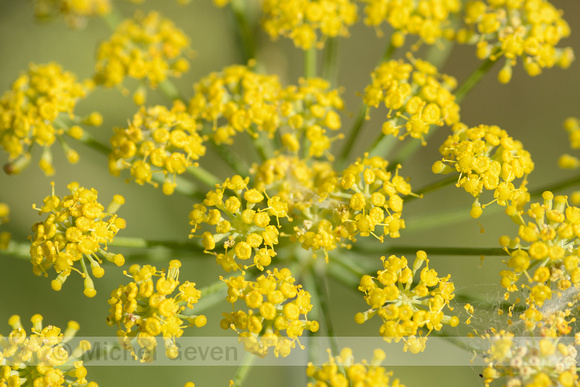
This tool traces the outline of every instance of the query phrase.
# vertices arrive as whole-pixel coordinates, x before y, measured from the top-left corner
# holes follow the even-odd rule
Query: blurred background
[[[506,130],[532,154],[536,169],[529,179],[529,189],[534,190],[570,177],[574,172],[558,170],[557,159],[563,153],[570,152],[567,134],[562,127],[563,120],[570,116],[580,117],[580,67],[575,62],[569,70],[548,69],[536,78],[529,77],[518,62],[511,82],[505,86],[496,81],[501,64],[494,67],[461,105],[461,120],[470,126],[495,124]],[[127,201],[118,214],[127,220],[128,227],[119,236],[186,241],[189,233],[188,214],[194,201],[176,194],[168,198],[158,189],[129,183],[108,174],[106,157],[83,145],[74,143],[74,148],[82,155],[79,163],[70,166],[58,146],[54,146],[55,176],[46,177],[37,166],[40,155],[34,153],[31,165],[19,175],[10,176],[0,173],[0,202],[9,203],[11,210],[10,223],[0,226],[0,231],[11,231],[14,240],[25,241],[32,225],[41,219],[31,205],[38,204],[50,193],[50,182],[55,181],[57,195],[67,194],[66,185],[72,181],[98,190],[101,204],[107,205],[114,194],[122,194]],[[96,281],[98,295],[90,300],[83,295],[80,276],[71,275],[60,294],[50,290],[50,278],[34,277],[29,260],[0,255],[0,332],[7,334],[10,330],[7,321],[12,314],[20,314],[26,328],[33,313],[43,314],[45,322],[64,328],[68,320],[76,320],[81,326],[80,336],[114,336],[116,330],[105,325],[110,291],[127,282],[121,271],[111,268],[102,279]],[[71,31],[61,19],[46,23],[35,22],[32,1],[0,0],[0,93],[7,89],[30,62],[43,63],[54,61],[83,79],[92,76],[97,45],[112,33],[101,19],[91,19],[83,31]],[[431,246],[478,247],[498,247],[498,237],[504,234],[515,235],[518,229],[498,211],[491,211],[476,221],[469,218],[472,198],[462,190],[449,186],[408,205],[403,214],[409,228],[399,240],[388,240],[386,244],[426,249]],[[194,0],[184,8],[175,1],[147,0],[138,8],[159,10],[187,34],[196,53],[189,72],[175,82],[182,94],[191,97],[193,82],[230,64],[241,63],[229,10],[217,8],[208,0]],[[351,37],[340,41],[339,83],[346,106],[342,117],[345,132],[351,127],[360,103],[358,95],[370,81],[370,73],[384,52],[389,32],[385,26],[385,37],[377,37],[374,30],[359,22],[350,29]],[[130,384],[178,386],[190,380],[201,386],[226,385],[235,372],[233,367],[89,367],[89,378],[104,387]],[[499,285],[499,272],[504,266],[500,257],[433,256],[430,265],[443,275],[450,273],[458,292],[486,297],[492,302],[499,302],[503,293]],[[377,336],[379,323],[372,320],[359,327],[354,321],[354,314],[367,308],[361,293],[333,281],[329,285],[331,312],[337,336]],[[98,89],[80,104],[77,111],[81,115],[97,110],[104,115],[104,125],[87,130],[107,144],[113,126],[123,126],[137,110],[130,98],[123,97],[119,91]],[[408,387],[428,382],[430,386],[482,385],[477,367],[395,367],[394,372]],[[289,40],[282,38],[274,43],[263,33],[259,33],[260,56],[268,71],[279,75],[285,84],[295,84],[302,71],[302,52],[294,48]],[[448,128],[441,128],[399,173],[410,178],[414,191],[442,178],[431,173],[431,164],[440,158],[438,148],[448,134]],[[170,257],[180,259],[185,264],[179,278],[197,283],[198,288],[213,284],[220,273],[211,255],[180,252],[176,256],[162,257],[154,265],[165,268]],[[305,369],[300,367],[255,367],[249,376],[246,386],[267,385],[297,386],[306,384]],[[441,72],[455,76],[461,84],[480,64],[472,47],[454,47]],[[561,42],[560,46],[572,46],[580,56],[580,39],[575,26],[580,26],[580,1],[560,0],[551,2],[562,10],[572,29],[572,37]],[[233,335],[232,331],[224,332],[219,327],[221,313],[232,307],[224,302],[203,312],[208,318],[208,326],[186,334],[209,336]],[[353,155],[361,155],[382,125],[382,114],[376,110],[356,141]],[[429,214],[434,221],[433,227],[413,228],[413,220]],[[438,220],[452,211],[459,211],[460,220],[450,225]],[[117,2],[122,16],[132,16],[136,5]],[[150,92],[147,104],[168,103],[161,94]],[[232,172],[219,166],[211,170],[224,179]],[[482,330],[488,327],[476,318],[473,327]],[[201,160],[201,165],[212,166],[210,157]],[[8,155],[0,152],[0,163],[5,164]],[[381,253],[377,246],[377,271]]]

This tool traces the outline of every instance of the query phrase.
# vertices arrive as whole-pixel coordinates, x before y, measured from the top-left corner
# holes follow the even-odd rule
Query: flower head
[[[224,318],[220,324],[223,329],[232,329],[238,332],[240,340],[244,345],[245,350],[260,357],[264,357],[269,353],[269,348],[273,348],[275,355],[285,357],[289,355],[299,337],[303,335],[304,329],[315,333],[319,327],[318,322],[308,320],[307,315],[312,308],[310,294],[299,285],[294,284],[295,280],[292,276],[290,270],[286,268],[279,270],[277,268],[272,271],[268,270],[266,275],[261,275],[254,281],[248,281],[242,276],[233,277],[223,280],[228,285],[228,294],[227,299],[234,307],[234,311],[230,313],[223,313]],[[236,311],[236,302],[244,302],[247,309],[239,307]]]
[[[19,315],[14,315],[7,321],[13,330],[0,344],[3,360],[0,366],[0,385],[7,386],[52,386],[71,385],[81,385],[91,387],[97,387],[96,383],[86,381],[87,370],[80,359],[85,351],[90,350],[91,346],[87,340],[81,340],[78,346],[70,353],[66,350],[66,345],[80,328],[78,323],[70,320],[66,329],[63,334],[60,328],[50,325],[43,327],[41,315],[37,314],[31,317],[33,326],[29,335],[23,327]]]
[[[355,386],[398,387],[405,387],[398,379],[391,379],[393,372],[387,372],[380,364],[386,357],[385,353],[379,349],[375,350],[370,364],[365,360],[359,363],[354,361],[354,357],[351,348],[343,348],[338,356],[334,357],[329,353],[329,361],[325,363],[319,368],[309,363],[306,372],[308,376],[316,381],[316,384],[308,383],[306,387],[329,386],[346,386],[351,385]]]
[[[512,205],[520,208],[530,200],[527,191],[527,175],[533,171],[534,164],[529,153],[523,147],[522,143],[509,136],[506,131],[496,126],[481,125],[477,127],[469,128],[464,124],[459,123],[453,126],[453,132],[441,146],[439,150],[444,160],[435,162],[432,168],[434,173],[449,173],[454,170],[460,173],[456,186],[461,187],[476,198],[470,215],[475,218],[480,216],[484,207],[494,202],[502,206]],[[494,200],[490,203],[482,206],[479,202],[479,196],[485,190],[494,191]],[[518,187],[515,179],[522,179]]]
[[[198,302],[201,296],[201,292],[195,288],[195,283],[186,281],[180,285],[179,276],[180,260],[171,260],[168,272],[158,270],[153,266],[147,265],[143,266],[135,265],[131,266],[127,275],[134,280],[127,285],[122,285],[111,293],[111,297],[108,302],[111,307],[107,322],[111,326],[118,325],[117,335],[122,345],[131,352],[133,356],[137,358],[131,339],[135,339],[141,350],[142,356],[140,360],[144,362],[152,360],[157,346],[156,336],[162,336],[165,344],[166,355],[172,359],[178,357],[178,348],[174,339],[181,337],[183,333],[183,328],[194,326],[201,327],[205,325],[207,321],[205,315],[185,314],[193,309],[193,305]],[[176,290],[177,294],[173,295]]]
[[[254,63],[250,62],[249,66],[236,65],[227,67],[220,72],[215,72],[203,78],[194,85],[195,93],[189,103],[189,111],[195,119],[204,120],[212,125],[212,139],[218,144],[229,144],[233,142],[232,137],[239,132],[247,132],[253,136],[257,136],[257,132],[274,133],[278,127],[279,123],[277,108],[281,87],[278,76],[258,74],[251,70]]]
[[[398,136],[401,129],[406,132],[398,137],[402,139],[408,136],[418,139],[425,145],[425,137],[433,125],[441,126],[445,124],[452,125],[459,122],[459,108],[451,91],[456,85],[456,80],[452,77],[439,73],[433,65],[426,61],[411,58],[411,64],[401,60],[391,60],[380,65],[371,73],[372,83],[366,86],[362,101],[369,107],[377,107],[383,103],[388,110],[387,118],[382,128],[382,134]]]
[[[88,18],[96,16],[105,16],[111,12],[111,0],[34,0],[34,10],[35,16],[39,19],[49,19],[61,14],[64,18],[65,23],[71,28],[76,29],[81,29],[86,26]]]
[[[50,63],[45,65],[30,64],[29,69],[26,73],[21,74],[11,87],[0,99],[0,145],[9,155],[9,163],[3,168],[9,174],[18,173],[29,163],[31,156],[31,149],[35,144],[43,148],[43,153],[39,165],[46,175],[53,175],[52,154],[50,148],[57,138],[62,144],[69,162],[74,163],[79,159],[78,153],[70,148],[64,140],[63,134],[65,133],[74,138],[81,138],[83,131],[77,124],[82,120],[74,114],[75,108],[80,99],[84,98],[90,88],[89,84],[78,83],[72,73],[65,71],[56,63]],[[94,113],[83,121],[88,124],[100,125],[101,119],[99,113]]]
[[[459,319],[455,316],[446,315],[444,311],[446,307],[450,310],[449,303],[454,297],[454,286],[450,280],[450,274],[446,277],[439,277],[436,271],[428,266],[429,261],[424,251],[419,251],[411,269],[408,265],[406,258],[393,255],[387,258],[382,256],[384,270],[378,271],[376,277],[366,275],[361,278],[359,290],[365,293],[365,300],[371,308],[365,312],[356,314],[355,321],[360,324],[364,323],[375,315],[380,316],[383,322],[379,332],[386,341],[406,339],[407,343],[405,349],[415,353],[424,351],[425,337],[416,338],[417,335],[423,336],[423,329],[427,329],[427,334],[434,330],[439,331],[445,323],[454,327],[459,323]],[[423,264],[426,266],[420,270],[419,277],[413,286],[415,276]]]
[[[202,137],[198,134],[195,120],[186,112],[183,103],[176,102],[171,110],[159,105],[147,109],[142,107],[129,123],[128,128],[115,128],[111,141],[113,148],[109,158],[109,170],[114,175],[119,175],[122,170],[130,169],[131,175],[138,184],[150,183],[155,172],[162,171],[165,176],[165,181],[163,185],[163,193],[172,194],[175,186],[175,176],[184,173],[188,167],[197,165],[193,162],[205,154],[205,148]]]
[[[54,194],[54,182],[52,195],[45,198],[40,208],[34,207],[40,215],[47,214],[46,219],[33,225],[32,229],[34,233],[30,238],[32,242],[30,249],[33,267],[33,272],[37,275],[47,275],[47,270],[52,267],[59,274],[51,283],[51,287],[58,292],[73,270],[79,272],[84,279],[84,294],[88,297],[93,297],[96,293],[93,282],[86,266],[85,259],[88,260],[93,277],[99,278],[103,276],[105,271],[101,266],[103,258],[120,266],[124,264],[124,257],[120,254],[115,254],[107,251],[107,243],[111,241],[118,231],[127,227],[124,219],[118,217],[115,213],[124,202],[124,198],[118,194],[114,196],[113,200],[106,210],[97,200],[97,190],[80,187],[78,183],[74,182],[67,186],[71,194],[60,198]]]
[[[108,87],[121,85],[126,77],[134,78],[153,88],[171,76],[178,77],[189,69],[189,63],[185,56],[190,49],[188,37],[169,20],[161,17],[158,12],[151,12],[146,15],[138,12],[134,18],[128,19],[121,23],[108,41],[102,43],[98,47],[95,79],[96,83]],[[134,95],[134,100],[139,106],[145,102],[145,89],[141,86]]]
[[[580,283],[580,256],[576,243],[580,234],[580,208],[568,205],[566,196],[555,196],[547,190],[543,195],[543,203],[532,203],[527,211],[519,211],[511,206],[507,208],[506,213],[519,225],[518,236],[512,239],[508,235],[500,237],[500,243],[510,255],[510,259],[506,262],[510,270],[501,271],[501,285],[509,291],[504,297],[509,298],[509,292],[514,292],[518,290],[517,284],[522,277],[528,279],[521,285],[522,289],[529,289],[529,294],[526,302],[541,307],[545,301],[551,299],[554,292],[558,295],[572,286],[577,287]]]
[[[404,44],[406,35],[417,35],[422,43],[435,44],[443,37],[452,36],[454,31],[451,27],[451,18],[461,10],[461,0],[429,0],[425,1],[403,0],[364,0],[366,17],[364,21],[366,25],[376,27],[379,35],[383,34],[378,28],[383,22],[387,22],[395,31],[391,37],[391,43],[397,48]]]
[[[514,1],[478,0],[467,2],[465,9],[465,16],[464,20],[466,27],[457,33],[457,38],[460,43],[477,44],[477,56],[482,59],[498,60],[501,56],[505,57],[505,64],[498,77],[500,82],[505,83],[510,82],[513,66],[519,56],[522,60],[526,71],[531,77],[540,74],[543,68],[550,68],[557,65],[563,68],[568,68],[575,57],[571,48],[556,48],[559,42],[570,35],[570,29],[567,23],[562,17],[562,11],[557,9],[548,0],[518,0]]]
[[[296,47],[307,50],[313,47],[323,47],[325,39],[340,36],[349,36],[348,29],[357,19],[357,8],[355,2],[348,0],[265,0],[262,5],[264,13],[263,28],[273,39],[283,36],[292,39]]]
[[[238,174],[227,180],[215,190],[208,192],[203,204],[195,204],[189,216],[190,223],[193,227],[190,237],[194,236],[203,223],[214,227],[215,232],[205,231],[202,235],[202,241],[205,251],[216,255],[216,260],[227,272],[243,269],[238,262],[252,260],[253,264],[243,266],[244,269],[254,266],[262,270],[271,263],[271,259],[276,255],[275,247],[278,243],[279,228],[272,223],[280,218],[287,217],[287,205],[277,196],[268,197],[264,192],[248,186],[249,178],[244,179]]]

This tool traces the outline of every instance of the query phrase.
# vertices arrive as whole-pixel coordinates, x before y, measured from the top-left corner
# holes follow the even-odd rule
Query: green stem
[[[405,198],[405,203],[409,202],[416,199],[421,198],[427,193],[435,191],[439,189],[450,185],[455,182],[457,182],[458,178],[456,174],[449,177],[431,184],[420,189],[415,192],[416,196],[409,196]]]
[[[326,42],[325,53],[323,60],[323,64],[322,73],[323,78],[330,82],[332,87],[336,87],[338,78],[338,37],[329,38]]]
[[[341,153],[339,159],[343,163],[342,167],[346,163],[349,157],[355,142],[358,137],[366,119],[368,107],[362,102],[352,127],[348,133]]]
[[[514,305],[514,302],[502,301],[498,304],[496,298],[491,301],[478,296],[470,295],[463,293],[455,293],[454,301],[463,304],[467,303],[474,304],[478,309],[495,310],[502,310],[507,313],[510,309],[514,312],[522,312],[526,310],[525,305],[519,303]]]
[[[256,48],[255,44],[256,40],[252,29],[248,21],[247,14],[247,2],[244,0],[231,0],[230,5],[233,14],[236,21],[235,26],[236,28],[235,33],[239,42],[238,46],[240,50],[240,55],[244,64],[247,64],[249,60],[256,58]]]
[[[186,101],[185,100],[177,88],[177,86],[169,79],[167,79],[162,82],[158,84],[159,88],[167,97],[173,101],[177,100],[184,101]]]
[[[226,290],[227,286],[226,283],[220,280],[212,284],[201,289],[201,297],[197,304],[195,305],[194,310],[196,314],[207,309],[221,302],[224,302],[226,297]]]
[[[116,236],[112,241],[107,244],[110,246],[136,248],[141,248],[164,247],[175,250],[182,250],[203,252],[203,247],[198,243],[169,240],[149,240],[144,238],[132,237],[120,237]]]
[[[341,153],[340,158],[343,164],[348,160],[354,144],[356,140],[359,136],[359,134],[366,120],[367,114],[368,106],[362,102],[352,127],[347,136],[344,147]],[[390,42],[386,49],[377,66],[391,59],[392,56],[396,50],[396,47]]]
[[[303,57],[304,63],[304,77],[307,79],[316,77],[317,71],[317,50],[315,46],[314,46],[309,49],[303,51],[304,59]]]
[[[248,375],[255,360],[256,356],[250,353],[246,352],[242,361],[242,364],[239,366],[233,379],[233,387],[241,387]]]
[[[94,138],[91,134],[86,131],[84,131],[83,136],[78,141],[103,154],[108,156],[112,151],[112,149],[102,143]]]
[[[369,156],[384,155],[389,154],[392,149],[396,143],[396,137],[391,135],[387,136],[381,133],[377,138],[368,151]]]
[[[455,92],[456,102],[458,105],[477,84],[478,84],[481,79],[491,68],[494,64],[496,62],[488,58],[489,59],[484,60],[480,67],[475,70],[463,83]]]
[[[549,191],[554,192],[567,189],[575,186],[580,185],[580,175],[577,175],[557,183],[554,183],[544,187],[535,189],[532,191],[530,191],[530,195],[534,197],[541,196],[544,191]]]
[[[340,352],[336,338],[332,319],[330,314],[328,302],[329,300],[329,295],[326,288],[327,284],[327,278],[325,274],[316,272],[312,266],[310,272],[305,275],[305,279],[310,289],[314,291],[315,297],[313,297],[313,301],[317,304],[318,308],[317,309],[322,312],[322,317],[326,328],[327,334],[330,339],[331,352],[338,356]]]
[[[207,186],[213,189],[216,185],[220,184],[220,180],[211,173],[200,166],[187,166],[187,172],[193,176],[198,180]]]
[[[31,260],[30,251],[30,242],[18,242],[11,239],[6,249],[0,249],[0,255],[9,255],[21,259]]]
[[[226,148],[226,146],[222,145],[218,145],[213,142],[210,142],[211,146],[226,164],[231,167],[233,171],[242,176],[247,176],[249,172],[249,167],[245,160],[239,157],[236,153],[232,151],[231,147]]]

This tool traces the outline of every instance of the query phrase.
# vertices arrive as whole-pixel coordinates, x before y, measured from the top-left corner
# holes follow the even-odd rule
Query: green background
[[[569,149],[567,135],[562,128],[562,121],[569,116],[580,116],[580,67],[575,62],[569,70],[549,69],[536,78],[529,77],[518,63],[511,84],[501,85],[496,80],[500,65],[496,66],[464,101],[461,107],[462,121],[469,125],[496,124],[521,141],[532,155],[536,168],[530,179],[531,190],[562,180],[573,173],[557,169],[557,157]],[[128,228],[118,235],[158,239],[185,240],[189,232],[188,217],[193,201],[175,194],[170,199],[151,187],[142,187],[108,175],[105,157],[82,145],[71,143],[81,155],[79,164],[71,165],[66,162],[58,144],[53,147],[57,175],[46,178],[36,165],[40,154],[34,155],[30,167],[18,176],[0,175],[0,200],[11,206],[10,223],[0,226],[0,231],[11,231],[15,240],[26,240],[32,224],[40,220],[32,205],[50,194],[50,182],[55,180],[57,195],[65,195],[68,182],[77,181],[83,186],[97,188],[101,203],[106,205],[115,193],[123,195],[127,201],[118,214],[127,220]],[[56,62],[82,79],[92,76],[95,50],[99,42],[108,38],[110,32],[102,20],[90,20],[85,31],[71,31],[61,20],[40,24],[34,21],[31,2],[0,0],[0,91],[8,89],[13,81],[31,63]],[[116,330],[105,325],[108,292],[127,280],[120,271],[110,268],[103,279],[96,281],[97,297],[90,299],[83,296],[80,277],[73,274],[59,294],[50,289],[50,278],[35,277],[27,260],[0,255],[0,332],[8,334],[7,318],[19,313],[26,327],[32,314],[41,313],[48,323],[63,327],[73,318],[81,324],[80,336],[112,336]],[[429,215],[438,222],[443,214],[462,208],[464,221],[438,227],[409,229],[400,239],[386,243],[417,246],[496,247],[501,234],[515,235],[517,229],[500,211],[475,221],[467,217],[473,199],[461,190],[451,186],[407,205],[403,214],[410,228],[415,217]],[[197,52],[188,74],[174,82],[185,96],[192,96],[192,83],[209,73],[240,61],[228,10],[215,8],[209,0],[195,0],[185,8],[172,1],[148,0],[139,8],[160,10],[191,38],[191,46]],[[339,79],[346,105],[343,117],[344,129],[349,128],[360,103],[358,95],[370,81],[370,73],[386,48],[386,39],[376,37],[375,32],[359,22],[351,31],[351,38],[341,40]],[[188,380],[200,386],[226,385],[235,372],[233,367],[89,367],[89,378],[102,386],[141,385],[182,385]],[[491,302],[497,302],[503,292],[498,285],[498,271],[504,267],[500,257],[488,257],[481,263],[479,257],[431,256],[431,265],[441,274],[451,273],[458,291],[488,297]],[[371,321],[361,326],[354,324],[354,313],[367,309],[361,294],[332,281],[329,288],[332,316],[338,336],[377,335],[379,323]],[[106,118],[102,127],[88,130],[107,143],[113,126],[125,124],[137,110],[130,100],[114,89],[96,91],[78,106],[78,113],[85,114],[97,109]],[[479,369],[470,367],[398,367],[394,371],[404,384],[412,386],[428,382],[430,386],[480,385]],[[284,84],[295,84],[302,71],[302,54],[286,38],[274,43],[260,33],[261,55],[269,72],[279,74]],[[441,178],[431,173],[431,163],[440,158],[438,148],[449,131],[444,127],[401,170],[402,176],[409,176],[415,190]],[[220,274],[211,256],[180,252],[172,256],[185,262],[180,279],[196,282],[200,288],[214,282]],[[305,385],[304,368],[256,367],[250,374],[247,385]],[[455,47],[441,72],[453,75],[461,82],[479,65],[472,47]],[[575,26],[580,26],[580,3],[572,0],[552,2],[563,10],[572,30],[572,37],[562,42],[561,46],[571,46],[580,54],[580,41]],[[230,311],[230,305],[224,302],[206,311],[209,326],[192,330],[195,335],[233,335],[218,326],[222,311]],[[359,156],[382,125],[380,112],[375,112],[354,146]],[[121,3],[119,7],[122,15],[130,16],[135,6]],[[163,97],[151,93],[147,103],[164,103]],[[474,327],[482,330],[488,328],[483,318],[474,320]],[[218,166],[214,173],[223,178],[231,172]],[[209,169],[211,157],[200,162]],[[157,267],[165,267],[167,260],[160,259]],[[8,157],[2,152],[0,163],[4,163]],[[375,254],[379,268],[381,252]]]

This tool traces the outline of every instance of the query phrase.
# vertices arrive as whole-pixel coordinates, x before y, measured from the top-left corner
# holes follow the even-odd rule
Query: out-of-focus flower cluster
[[[406,387],[396,379],[392,379],[392,372],[388,372],[380,365],[386,356],[384,352],[378,349],[374,351],[370,364],[365,360],[359,363],[354,361],[354,357],[351,348],[343,348],[338,356],[334,357],[329,354],[329,361],[325,363],[319,368],[309,363],[306,372],[308,376],[314,379],[317,383],[308,383],[306,387],[332,386],[331,387],[347,386],[351,385],[356,386],[399,387]]]
[[[392,340],[398,341],[404,338],[405,342],[404,350],[414,353],[422,352],[425,348],[426,339],[423,335],[423,328],[427,328],[427,336],[432,330],[440,331],[444,323],[456,327],[460,321],[457,316],[446,315],[444,311],[445,307],[452,310],[448,303],[454,298],[454,286],[450,280],[450,274],[446,277],[439,277],[436,271],[428,267],[427,254],[423,251],[418,251],[412,269],[408,267],[407,258],[393,255],[387,258],[382,256],[384,270],[377,271],[377,276],[364,275],[361,279],[358,289],[365,293],[365,300],[371,308],[365,312],[356,314],[355,319],[358,324],[362,324],[377,314],[384,322],[379,332],[388,343]],[[418,283],[413,286],[413,278],[425,262],[425,266],[421,270]]]
[[[230,66],[219,72],[212,73],[194,85],[195,95],[190,99],[189,112],[196,118],[211,124],[211,136],[216,144],[232,144],[234,135],[240,132],[247,132],[255,139],[259,138],[259,133],[263,132],[270,139],[278,135],[283,146],[292,153],[297,153],[303,145],[308,147],[308,155],[316,157],[331,156],[328,152],[332,139],[326,134],[327,130],[335,131],[341,128],[341,120],[336,110],[343,109],[343,102],[337,89],[331,89],[329,82],[319,78],[307,79],[299,79],[299,86],[291,85],[283,89],[277,76],[257,74],[251,69],[253,61],[247,66]]]
[[[509,136],[506,131],[496,126],[481,125],[477,127],[469,128],[466,124],[458,123],[452,127],[453,132],[441,146],[438,151],[444,156],[442,160],[434,163],[432,167],[433,172],[446,174],[454,171],[459,172],[457,187],[461,187],[476,198],[471,211],[471,216],[475,218],[480,216],[484,207],[494,202],[502,206],[513,206],[520,209],[529,201],[529,195],[527,191],[527,175],[533,171],[534,167],[530,154],[523,147],[522,143]],[[479,197],[485,190],[494,191],[494,200],[490,203],[482,205],[479,201]],[[513,182],[517,179],[522,179],[518,188]]]
[[[265,357],[269,352],[269,348],[273,348],[276,357],[280,356],[285,357],[289,355],[299,337],[303,335],[304,329],[315,333],[319,328],[318,322],[307,320],[307,314],[312,310],[311,297],[308,291],[303,290],[301,285],[295,285],[290,269],[284,268],[280,270],[267,271],[267,275],[261,275],[254,281],[246,281],[243,275],[223,280],[228,286],[227,299],[234,307],[234,311],[230,313],[223,313],[224,318],[220,324],[223,329],[233,329],[238,333],[240,340],[247,351],[261,357]],[[247,312],[241,309],[236,310],[236,301],[243,301],[248,309]]]
[[[452,125],[459,122],[459,108],[451,91],[456,87],[456,80],[452,77],[443,74],[439,74],[435,66],[426,61],[418,59],[412,59],[412,63],[407,63],[403,60],[391,60],[380,65],[371,73],[372,83],[366,87],[363,99],[365,105],[376,108],[383,103],[388,110],[387,118],[382,128],[382,134],[398,136],[400,129],[407,131],[400,137],[400,140],[408,136],[419,139],[426,145],[424,138],[433,125]]]
[[[52,175],[54,171],[52,161],[51,145],[58,139],[64,148],[68,160],[72,163],[78,162],[79,157],[78,153],[70,148],[62,136],[65,133],[76,139],[82,138],[83,130],[77,124],[83,122],[90,125],[100,125],[102,118],[97,112],[82,120],[74,114],[75,107],[91,88],[90,83],[78,83],[72,73],[65,71],[56,63],[50,63],[45,65],[30,64],[28,71],[20,75],[7,92],[0,99],[0,143],[2,147],[9,155],[9,161],[3,169],[8,173],[18,173],[29,163],[31,156],[31,149],[36,145],[43,147],[43,152],[39,165],[46,175]],[[67,125],[70,121],[75,125]]]
[[[312,47],[322,48],[326,39],[341,36],[345,37],[349,35],[348,29],[357,19],[357,6],[353,1],[347,0],[264,0],[261,5],[264,13],[263,28],[274,39],[283,36],[292,39],[295,46],[304,50],[308,50]]]
[[[112,9],[111,0],[34,0],[34,10],[35,16],[39,19],[51,19],[61,14],[64,18],[65,23],[70,27],[74,29],[81,29],[86,26],[88,18],[96,16],[104,16],[109,14]]]
[[[193,162],[204,155],[206,150],[202,138],[198,133],[195,120],[185,112],[185,107],[181,102],[176,102],[171,110],[159,105],[148,108],[142,107],[129,123],[128,128],[115,128],[111,139],[112,151],[109,157],[109,171],[114,175],[118,176],[123,169],[130,169],[131,175],[138,184],[152,183],[153,173],[160,171],[166,176],[163,185],[163,192],[168,195],[172,194],[176,185],[175,176],[184,173],[188,167],[197,165]]]
[[[364,10],[366,16],[364,20],[365,24],[377,28],[377,33],[382,35],[382,31],[378,28],[383,22],[387,22],[394,30],[391,36],[391,44],[396,47],[401,47],[405,42],[405,37],[409,34],[418,36],[421,42],[428,44],[435,44],[442,38],[452,37],[455,32],[451,25],[452,18],[458,14],[461,9],[461,0],[427,0],[423,1],[403,0],[360,0],[366,4]]]
[[[205,315],[185,314],[185,310],[192,310],[194,304],[198,302],[201,296],[201,292],[195,288],[195,283],[186,281],[180,285],[178,278],[181,262],[173,259],[169,264],[168,272],[157,270],[155,266],[147,265],[143,266],[131,265],[128,275],[134,280],[127,285],[122,285],[112,292],[109,300],[110,314],[107,318],[107,322],[110,326],[117,325],[121,328],[117,332],[119,340],[124,348],[130,351],[134,358],[138,357],[131,342],[134,338],[141,349],[141,362],[148,362],[154,359],[157,343],[156,336],[162,336],[165,344],[165,352],[168,358],[173,359],[179,355],[175,339],[182,336],[184,328],[191,326],[201,327],[205,325],[207,321]],[[177,294],[172,295],[177,288]]]
[[[75,181],[67,186],[71,194],[60,198],[54,194],[54,182],[52,195],[45,198],[40,208],[34,207],[40,215],[47,214],[46,219],[33,225],[32,230],[34,234],[31,238],[30,254],[33,266],[33,272],[37,275],[47,275],[47,270],[52,267],[59,274],[51,283],[52,289],[59,291],[73,270],[79,272],[84,279],[84,293],[88,298],[97,295],[84,258],[88,260],[92,275],[97,278],[101,278],[105,271],[101,266],[103,258],[120,266],[124,264],[125,260],[121,254],[115,254],[107,251],[107,243],[111,241],[118,231],[127,227],[124,219],[118,217],[115,213],[124,202],[124,198],[116,194],[106,210],[97,200],[97,190],[81,187]]]
[[[559,42],[570,35],[570,29],[567,23],[562,17],[562,11],[557,9],[548,0],[487,0],[483,1],[478,0],[468,2],[465,7],[465,16],[464,20],[466,27],[457,31],[457,40],[461,43],[477,44],[477,58],[495,61],[504,56],[505,64],[498,76],[499,81],[505,83],[510,81],[512,74],[512,68],[516,63],[518,57],[522,58],[524,67],[527,73],[532,76],[540,74],[543,68],[550,68],[557,65],[563,68],[568,68],[574,59],[572,48],[556,48]]]
[[[13,315],[7,322],[13,329],[7,337],[3,337],[0,341],[0,352],[2,356],[2,363],[0,367],[0,386],[7,386],[77,386],[98,387],[97,383],[86,380],[87,370],[80,359],[85,352],[91,349],[91,344],[87,341],[81,340],[78,346],[70,354],[64,346],[73,338],[80,327],[78,323],[70,320],[64,334],[59,327],[51,325],[43,327],[43,317],[37,313],[31,319],[33,325],[30,335],[24,329],[18,315]]]
[[[138,12],[134,18],[124,20],[117,28],[108,41],[101,43],[98,49],[95,68],[95,82],[106,87],[112,87],[121,85],[127,76],[142,81],[141,85],[133,95],[134,102],[140,106],[145,102],[146,94],[145,84],[154,88],[169,77],[178,77],[189,69],[189,62],[185,57],[190,51],[189,38],[169,20],[164,18],[158,12],[151,12],[146,15]]]

